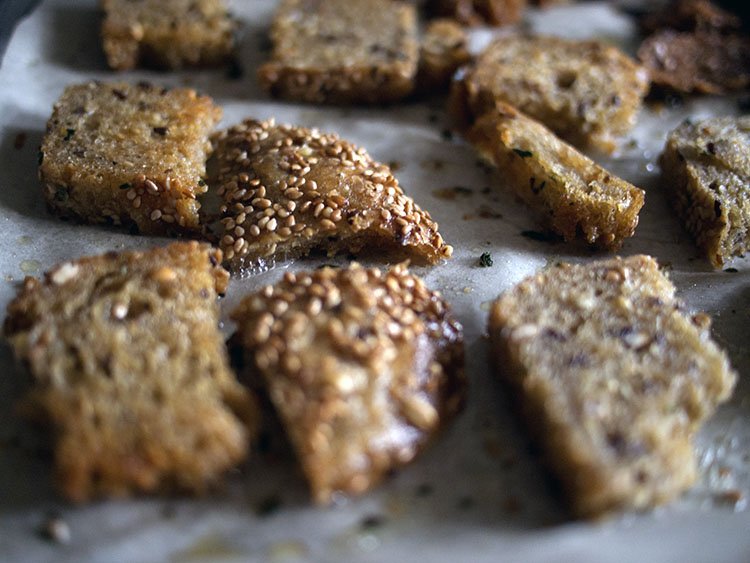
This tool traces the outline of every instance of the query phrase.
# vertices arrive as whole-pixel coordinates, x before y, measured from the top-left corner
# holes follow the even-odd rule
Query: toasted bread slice
[[[287,259],[307,255],[314,247],[326,250],[330,255],[343,250],[354,252],[370,248],[401,254],[421,262],[434,263],[452,254],[452,248],[445,244],[430,216],[404,194],[388,167],[372,160],[366,151],[331,134],[324,134],[314,129],[247,120],[217,136],[218,176],[215,182],[224,201],[222,222],[224,226],[221,246],[233,269],[238,270],[264,262]]]
[[[237,23],[228,10],[223,0],[99,0],[104,14],[101,31],[103,47],[109,66],[116,70],[129,70],[141,65],[160,68],[173,69],[189,66],[208,66],[217,64],[229,58],[234,49]]]
[[[697,244],[716,268],[720,268],[734,256],[738,256],[750,249],[750,116],[706,119],[697,123],[685,122],[670,134],[660,161],[663,173],[663,184],[671,200],[672,205],[685,228],[695,237]]]
[[[507,179],[512,190],[540,216],[542,223],[567,241],[581,235],[590,243],[606,249],[615,250],[620,247],[625,238],[632,236],[638,223],[638,213],[644,202],[644,192],[605,170],[573,147],[558,138],[543,125],[503,103],[498,103],[494,112],[487,113],[468,131],[468,137],[483,156],[495,164]]]
[[[419,90],[428,93],[445,90],[450,83],[451,77],[457,69],[471,59],[471,55],[468,50],[468,34],[461,26],[451,19],[437,19],[428,23],[423,31],[420,54],[419,70],[417,80]]]
[[[488,46],[467,69],[463,79],[454,84],[451,104],[454,114],[462,124],[470,124],[495,107],[498,101],[507,103],[544,124],[558,135],[579,148],[594,147],[610,153],[616,148],[617,137],[632,129],[649,84],[647,72],[615,47],[598,41],[579,41],[553,37],[516,34],[499,38]]]
[[[109,253],[64,263],[49,271],[42,280],[28,277],[18,297],[9,306],[3,332],[18,359],[27,365],[36,383],[23,404],[26,413],[49,424],[54,442],[55,468],[60,489],[68,499],[79,502],[102,496],[123,496],[131,493],[170,490],[204,491],[218,481],[224,472],[244,459],[257,426],[257,403],[232,375],[219,322],[217,294],[223,292],[230,276],[220,265],[221,253],[208,245],[187,241],[144,252]]]
[[[274,96],[288,99],[316,103],[344,104],[349,103],[381,103],[401,100],[414,90],[419,54],[416,10],[413,5],[393,0],[282,0],[275,17],[271,32],[273,46],[272,59],[258,70],[260,85]]]
[[[167,90],[144,83],[139,84],[90,82],[67,87],[55,105],[40,150],[39,176],[48,206],[54,214],[90,223],[135,224],[141,233],[161,234],[173,231],[193,231],[199,229],[198,204],[195,197],[208,190],[204,181],[206,160],[211,148],[209,136],[222,113],[209,96],[199,96],[190,89]]]
[[[540,441],[546,461],[561,484],[575,514],[591,518],[614,510],[646,508],[670,500],[694,483],[696,469],[692,437],[707,417],[731,394],[736,378],[725,354],[711,339],[707,315],[688,316],[674,296],[675,290],[650,256],[636,256],[576,266],[564,265],[536,274],[502,295],[492,306],[489,323],[493,357],[499,373],[518,394],[523,411],[534,436]]]
[[[304,471],[316,501],[327,504],[335,491],[357,495],[373,487],[395,468],[411,461],[462,405],[466,383],[463,368],[463,342],[460,324],[453,320],[444,301],[401,265],[384,274],[376,269],[367,270],[355,264],[345,269],[327,268],[309,273],[285,273],[283,281],[246,297],[231,316],[238,326],[234,340],[244,348],[249,370],[260,375]]]

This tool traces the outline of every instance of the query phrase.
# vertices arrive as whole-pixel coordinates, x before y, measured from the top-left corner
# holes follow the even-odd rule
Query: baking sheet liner
[[[527,232],[539,230],[530,212],[503,189],[503,175],[479,165],[474,152],[451,128],[442,97],[384,107],[354,108],[319,107],[272,101],[258,89],[253,70],[268,56],[266,36],[274,1],[229,2],[244,26],[239,58],[243,72],[231,78],[225,69],[171,73],[108,71],[98,43],[99,16],[94,1],[45,1],[16,28],[0,69],[0,307],[4,309],[26,275],[38,275],[60,261],[113,249],[147,248],[169,240],[135,236],[110,229],[62,222],[46,213],[37,178],[37,152],[52,105],[67,84],[89,80],[147,80],[165,86],[188,86],[213,96],[224,109],[224,126],[251,117],[316,127],[366,147],[373,158],[391,164],[404,189],[439,222],[442,235],[455,249],[453,258],[432,268],[414,268],[432,288],[440,289],[465,329],[470,387],[467,408],[430,450],[371,494],[355,500],[340,498],[329,508],[313,507],[295,462],[282,453],[260,454],[229,476],[225,490],[201,499],[149,497],[72,507],[55,496],[50,480],[50,459],[37,451],[39,438],[12,414],[12,405],[27,384],[27,376],[14,365],[7,346],[0,349],[0,559],[38,561],[562,561],[680,560],[747,561],[750,556],[750,513],[745,509],[750,485],[750,377],[747,331],[750,326],[750,259],[737,259],[723,271],[714,271],[676,221],[659,188],[658,156],[668,131],[687,117],[739,114],[738,98],[695,98],[678,107],[647,108],[617,154],[596,161],[648,192],[636,234],[623,245],[620,255],[646,253],[658,257],[691,310],[708,312],[714,319],[714,336],[727,350],[741,377],[733,399],[719,410],[696,439],[702,476],[695,488],[670,505],[642,515],[628,514],[598,523],[568,521],[534,455],[489,364],[485,332],[488,304],[503,290],[554,261],[584,262],[608,256],[579,246],[530,239]],[[529,13],[525,25],[535,31],[574,37],[600,37],[631,51],[635,45],[633,21],[607,4],[592,2]],[[247,293],[279,279],[285,270],[313,269],[323,263],[346,264],[346,257],[302,259],[232,283],[222,305],[225,314]],[[59,546],[38,533],[51,513],[59,514],[70,527],[71,542]],[[472,47],[484,45],[497,30],[476,30]],[[477,263],[482,252],[490,252],[495,265],[482,269]],[[447,199],[446,188],[468,188]]]

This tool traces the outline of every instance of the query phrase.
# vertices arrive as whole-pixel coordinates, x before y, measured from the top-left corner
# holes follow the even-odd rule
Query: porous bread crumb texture
[[[149,84],[105,83],[92,82],[68,86],[56,103],[41,145],[39,175],[44,195],[51,213],[89,223],[135,224],[141,233],[161,234],[176,231],[190,231],[199,229],[199,204],[195,197],[206,192],[205,164],[212,147],[208,137],[223,114],[209,96],[199,96],[191,89],[166,90]]]
[[[664,151],[660,158],[663,185],[682,224],[695,238],[697,245],[711,261],[715,268],[720,268],[733,257],[743,254],[750,246],[750,116],[712,118],[695,123],[685,122],[669,134]]]
[[[3,332],[18,359],[29,368],[35,382],[22,404],[24,413],[49,425],[52,437],[57,481],[64,496],[77,503],[101,496],[125,496],[131,493],[170,490],[202,492],[217,483],[223,473],[244,459],[258,422],[256,402],[230,372],[224,339],[218,327],[219,317],[217,294],[225,290],[230,275],[221,267],[221,252],[193,240],[147,251],[112,252],[59,264],[41,279],[28,277],[18,297],[9,304]]]
[[[464,25],[488,25],[499,26],[515,24],[520,21],[527,4],[526,0],[429,0],[427,8],[430,12],[442,17],[451,18]]]
[[[420,52],[419,69],[417,79],[417,84],[420,91],[428,93],[446,89],[450,82],[451,77],[457,69],[471,59],[471,55],[468,49],[468,35],[462,27],[451,19],[437,19],[428,23],[422,33]]]
[[[353,265],[345,269],[324,269],[308,273],[285,273],[282,281],[246,297],[231,316],[238,326],[235,338],[244,348],[249,370],[261,377],[299,459],[317,503],[329,503],[332,493],[360,494],[374,486],[397,467],[410,462],[462,404],[465,392],[464,355],[462,329],[449,313],[447,304],[401,264],[386,273]]]
[[[271,37],[273,45],[272,60],[260,67],[258,74],[260,85],[274,96],[306,102],[339,104],[356,103],[381,103],[401,100],[414,90],[419,56],[416,9],[413,5],[391,0],[282,0],[272,24]]]
[[[696,430],[731,393],[736,379],[725,354],[710,338],[710,319],[704,314],[688,316],[674,295],[675,289],[652,258],[640,255],[576,266],[561,265],[532,276],[501,296],[492,307],[489,324],[492,351],[498,372],[516,392],[530,429],[542,446],[546,462],[559,481],[575,514],[589,518],[617,510],[646,508],[672,499],[694,483],[696,468],[692,441]]]
[[[462,78],[454,83],[450,104],[452,113],[462,125],[470,124],[495,107],[498,101],[509,104],[545,125],[565,140],[580,148],[596,148],[611,153],[616,147],[617,138],[633,128],[649,84],[648,75],[643,69],[615,47],[596,40],[572,40],[555,37],[514,34],[494,40],[466,70]]]
[[[625,239],[633,235],[639,219],[638,214],[644,202],[645,195],[643,191],[607,171],[571,146],[558,138],[543,125],[503,103],[497,103],[494,112],[488,112],[468,131],[467,136],[484,157],[497,166],[513,191],[535,211],[544,225],[568,241],[581,235],[588,243],[611,250],[619,248]]]
[[[175,69],[188,66],[206,66],[215,65],[229,58],[234,49],[237,23],[227,9],[224,0],[100,0],[103,16],[101,33],[103,49],[110,67],[116,70],[130,70],[140,65],[168,69]]]
[[[223,234],[220,243],[226,258],[236,272],[274,261],[306,255],[314,248],[324,249],[330,255],[342,250],[353,252],[375,248],[380,252],[395,252],[423,262],[434,263],[451,255],[452,247],[446,245],[438,231],[438,225],[409,197],[405,195],[388,167],[372,160],[365,150],[340,139],[336,135],[289,125],[276,125],[271,121],[247,120],[217,135],[218,178],[212,182],[224,202],[222,209]]]

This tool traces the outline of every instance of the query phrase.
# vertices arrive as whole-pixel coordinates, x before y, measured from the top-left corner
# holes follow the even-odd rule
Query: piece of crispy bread
[[[306,102],[339,104],[352,103],[381,103],[401,100],[414,90],[419,54],[416,10],[414,6],[394,0],[282,0],[272,24],[271,37],[273,44],[272,60],[258,70],[260,85],[274,96]]]
[[[750,116],[712,118],[695,123],[685,122],[669,134],[664,151],[660,158],[663,175],[663,185],[671,199],[672,205],[685,228],[695,237],[697,244],[716,268],[721,268],[726,261],[747,251],[750,247]]]
[[[419,68],[417,79],[417,84],[420,91],[427,93],[433,93],[447,89],[452,75],[462,65],[468,62],[471,58],[468,48],[468,34],[461,26],[451,19],[437,19],[428,23],[423,31],[421,44]]]
[[[454,83],[451,102],[452,112],[461,124],[470,124],[492,109],[498,101],[507,103],[543,123],[559,136],[580,148],[595,147],[611,153],[616,146],[616,138],[632,128],[649,84],[647,72],[615,47],[595,40],[579,41],[555,37],[516,34],[498,38],[485,49],[467,69],[463,78]]]
[[[238,326],[234,340],[244,348],[249,371],[260,376],[300,461],[316,501],[327,504],[335,491],[358,495],[374,486],[395,468],[411,461],[462,405],[466,384],[463,365],[463,339],[460,325],[449,314],[447,304],[401,264],[383,275],[378,269],[365,269],[355,264],[345,269],[325,268],[311,273],[286,273],[283,280],[245,298],[231,316]]]
[[[18,297],[9,304],[3,332],[18,359],[27,365],[36,383],[23,403],[26,413],[49,424],[53,440],[56,475],[62,494],[77,503],[100,496],[122,496],[130,493],[169,490],[203,491],[217,482],[223,473],[244,459],[257,425],[256,403],[230,372],[224,339],[220,331],[217,293],[223,293],[230,276],[221,266],[221,252],[193,241],[145,251],[114,252],[59,264],[41,279],[27,278]]]
[[[638,214],[644,202],[645,192],[605,170],[573,147],[558,138],[543,125],[503,103],[498,103],[494,112],[487,113],[470,129],[467,136],[484,157],[496,165],[510,184],[510,188],[538,214],[542,223],[567,241],[581,235],[590,243],[613,251],[620,247],[625,238],[632,236],[638,223]]]
[[[464,25],[478,25],[487,24],[495,26],[511,25],[519,22],[526,7],[526,0],[429,0],[427,4],[428,11],[442,17],[451,18]]]
[[[221,110],[208,96],[198,96],[193,90],[183,89],[167,90],[144,83],[139,84],[90,82],[67,87],[55,105],[41,146],[39,174],[44,196],[51,211],[58,215],[92,223],[135,224],[141,233],[160,234],[173,231],[197,230],[199,226],[197,195],[207,191],[204,180],[206,159],[211,149],[209,135],[221,117]]]
[[[697,473],[692,438],[705,419],[731,394],[736,378],[725,355],[710,338],[710,319],[702,314],[690,317],[675,298],[675,288],[660,271],[655,260],[641,255],[623,259],[618,258],[579,266],[562,265],[534,275],[502,295],[492,306],[489,329],[493,357],[499,374],[516,390],[531,431],[542,447],[545,460],[561,484],[564,493],[576,515],[590,517],[616,510],[646,508],[673,498],[691,485]]]
[[[116,70],[128,70],[140,65],[170,69],[192,66],[211,66],[228,59],[234,49],[237,23],[228,11],[223,0],[100,0],[103,16],[101,33],[103,49],[110,67]]]
[[[404,194],[388,167],[372,160],[365,150],[342,140],[333,134],[326,134],[314,129],[247,120],[217,135],[218,176],[215,183],[224,202],[222,220],[224,228],[220,244],[234,270],[238,270],[264,262],[304,256],[314,248],[326,250],[331,255],[339,251],[356,252],[375,248],[383,252],[395,252],[422,262],[433,263],[451,255],[453,249],[445,244],[430,216]]]

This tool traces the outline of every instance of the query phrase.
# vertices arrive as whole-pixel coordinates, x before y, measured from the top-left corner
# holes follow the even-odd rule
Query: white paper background
[[[439,221],[442,235],[455,249],[454,257],[441,265],[416,270],[433,287],[441,290],[465,328],[470,388],[467,408],[433,448],[375,492],[322,509],[310,505],[304,483],[290,458],[279,455],[258,456],[230,477],[225,491],[203,499],[157,498],[100,502],[79,508],[65,504],[52,491],[49,460],[33,451],[39,439],[10,412],[26,382],[4,345],[0,350],[0,561],[646,561],[750,561],[750,515],[742,501],[736,506],[719,502],[721,491],[739,489],[746,497],[750,488],[750,431],[747,330],[750,326],[750,259],[739,259],[730,264],[738,273],[714,271],[675,221],[659,189],[657,158],[667,132],[684,118],[738,113],[736,99],[697,99],[677,109],[644,110],[632,137],[638,145],[599,161],[648,193],[635,236],[624,244],[620,254],[650,253],[669,265],[671,276],[689,307],[713,315],[715,337],[726,347],[741,377],[734,398],[718,412],[697,439],[703,477],[695,489],[673,504],[644,515],[627,515],[597,524],[567,521],[513,416],[504,390],[491,373],[484,337],[487,303],[510,286],[553,260],[581,262],[603,257],[580,246],[539,242],[520,236],[523,230],[539,230],[528,210],[503,191],[501,175],[478,168],[474,152],[457,135],[447,140],[441,132],[451,126],[441,98],[383,108],[336,108],[296,105],[269,100],[258,88],[253,71],[265,57],[263,48],[274,2],[255,0],[229,2],[245,26],[240,56],[246,73],[238,80],[228,79],[224,70],[177,73],[136,72],[117,74],[107,71],[98,44],[98,16],[94,1],[47,1],[16,29],[0,70],[0,306],[4,309],[27,272],[36,276],[59,261],[112,249],[149,247],[167,240],[132,236],[113,230],[61,222],[46,213],[36,176],[37,151],[52,105],[67,84],[92,79],[148,80],[167,86],[191,86],[214,97],[224,108],[225,126],[249,116],[318,127],[366,147],[376,160],[399,163],[397,176],[407,192]],[[631,22],[602,3],[587,3],[529,15],[528,24],[537,31],[577,37],[598,36],[630,49],[633,45]],[[315,268],[324,260],[301,260],[231,284],[223,306],[228,312],[245,293],[277,280],[285,269]],[[72,542],[61,547],[42,538],[38,532],[50,510],[58,511],[71,527]],[[434,191],[455,186],[471,188],[474,194],[451,201],[435,197]],[[256,510],[269,499],[279,499],[279,509],[263,517]],[[492,252],[494,267],[478,268],[477,259],[483,251]],[[480,218],[480,208],[502,214],[502,219]],[[13,147],[18,133],[26,133],[23,148]],[[476,45],[483,43],[492,32],[477,32]],[[362,526],[367,518],[377,517],[378,526]],[[325,263],[345,264],[342,256]]]

